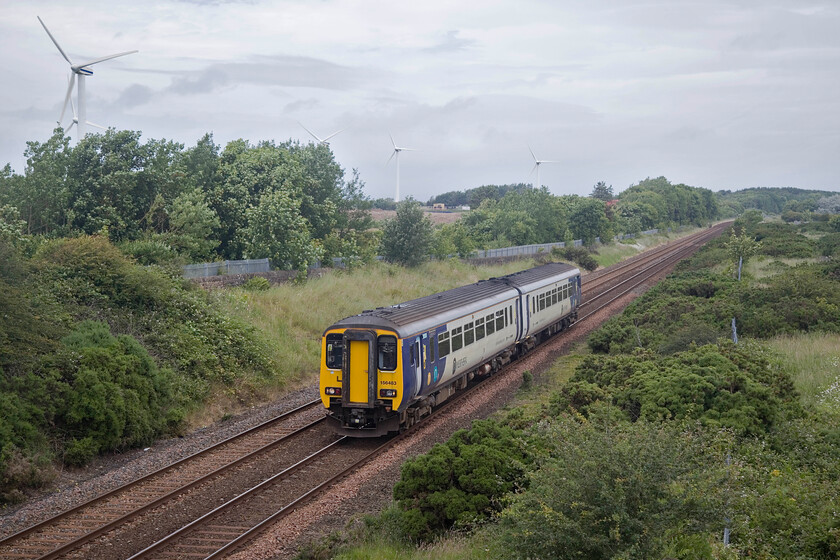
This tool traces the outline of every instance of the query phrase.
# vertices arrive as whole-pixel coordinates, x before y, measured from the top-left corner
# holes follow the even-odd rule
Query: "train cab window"
[[[483,317],[475,320],[475,339],[480,340],[484,338],[485,334],[485,330],[484,325],[485,321]]]
[[[493,334],[495,331],[495,326],[494,317],[492,313],[486,317],[486,321],[485,325],[486,329],[486,333],[488,336]]]
[[[453,352],[460,350],[463,346],[463,334],[462,336],[463,327],[459,327],[452,330],[451,339],[451,344]]]
[[[384,335],[378,337],[378,369],[385,371],[392,371],[396,369],[397,365],[397,342],[396,337],[392,336]]]
[[[326,335],[326,356],[325,354],[326,367],[332,369],[341,369],[343,364],[344,336],[340,333],[334,333]]]
[[[500,310],[496,312],[496,331],[500,331],[504,329],[504,320],[503,311]]]
[[[441,358],[449,354],[450,350],[450,332],[443,332],[438,335],[438,353]]]
[[[464,344],[465,346],[473,343],[475,339],[475,334],[473,328],[473,323],[471,322],[464,325]]]

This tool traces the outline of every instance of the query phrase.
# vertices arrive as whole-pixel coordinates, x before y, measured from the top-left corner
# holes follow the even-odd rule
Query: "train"
[[[338,433],[355,437],[377,437],[409,428],[434,407],[466,387],[472,379],[490,374],[525,353],[550,336],[568,327],[576,321],[581,295],[580,269],[566,263],[548,263],[527,270],[466,285],[417,299],[360,313],[340,320],[325,330],[321,340],[320,395],[329,424]]]

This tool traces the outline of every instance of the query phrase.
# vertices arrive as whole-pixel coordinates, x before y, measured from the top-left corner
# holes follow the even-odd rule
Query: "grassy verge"
[[[840,413],[840,334],[811,333],[792,336],[777,337],[769,341],[769,345],[783,357],[783,366],[793,379],[796,387],[800,393],[804,404]]]
[[[601,267],[607,267],[619,262],[640,252],[672,241],[696,232],[697,228],[683,229],[678,232],[669,234],[643,235],[639,235],[638,237],[598,247],[597,252],[596,259]]]

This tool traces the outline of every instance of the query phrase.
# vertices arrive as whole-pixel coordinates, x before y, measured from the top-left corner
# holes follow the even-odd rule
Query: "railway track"
[[[324,417],[319,400],[315,400],[225,440],[48,519],[0,540],[0,559],[34,559],[45,560],[60,557],[105,533],[126,524],[142,514],[237,466],[250,457],[256,457],[316,425],[323,424]]]
[[[324,415],[319,401],[314,401],[27,529],[0,540],[0,558],[40,559],[60,558],[220,558],[240,547],[267,525],[291,511],[414,431],[410,431],[388,440],[351,440],[328,433],[323,424]],[[692,253],[707,240],[719,234],[729,224],[721,224],[611,267],[607,273],[584,277],[580,323],[588,317]],[[454,406],[470,393],[465,391],[441,405],[440,410]]]

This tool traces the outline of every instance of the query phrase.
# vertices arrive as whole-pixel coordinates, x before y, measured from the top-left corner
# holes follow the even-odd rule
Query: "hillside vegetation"
[[[367,528],[326,542],[301,556],[345,558],[638,558],[723,559],[746,558],[836,558],[840,552],[840,522],[835,505],[840,502],[840,368],[840,272],[835,251],[829,259],[818,259],[820,240],[830,234],[823,223],[799,225],[760,224],[748,217],[737,224],[738,235],[763,238],[749,261],[762,270],[760,279],[744,273],[740,283],[733,279],[733,237],[712,243],[589,338],[589,347],[560,360],[535,388],[523,388],[517,406],[459,433],[427,454],[406,462],[390,508],[365,522]],[[733,316],[740,332],[737,345],[729,340]],[[728,548],[721,540],[725,526],[732,531]],[[789,263],[774,264],[782,252]],[[802,244],[800,236],[815,243]]]

